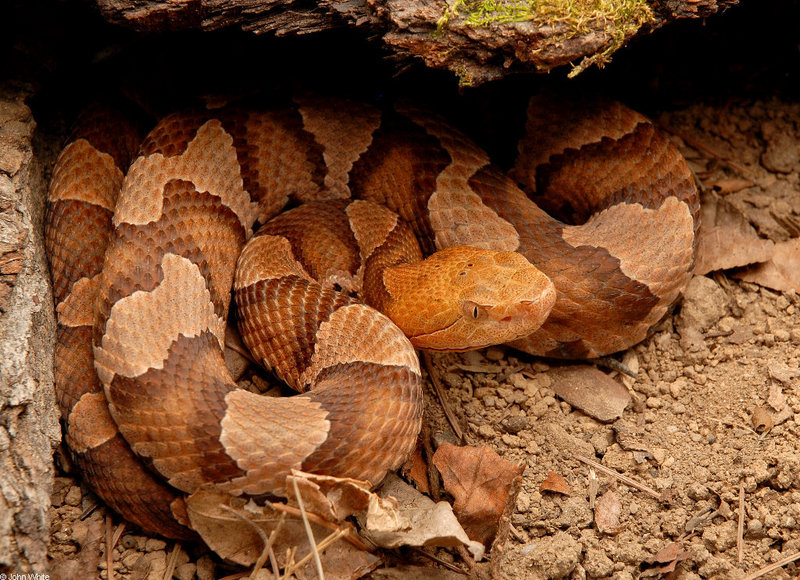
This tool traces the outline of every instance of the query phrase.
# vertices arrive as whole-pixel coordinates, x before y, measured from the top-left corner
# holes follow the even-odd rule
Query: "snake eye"
[[[468,317],[474,320],[481,320],[485,318],[487,314],[487,308],[470,300],[465,300],[462,306],[462,310],[465,317]]]

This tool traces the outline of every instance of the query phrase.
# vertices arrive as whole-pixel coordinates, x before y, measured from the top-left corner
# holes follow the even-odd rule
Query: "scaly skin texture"
[[[555,288],[547,277],[518,253],[493,251],[467,246],[454,246],[437,252],[423,262],[389,267],[384,271],[383,280],[389,298],[375,307],[386,313],[404,332],[416,348],[431,350],[468,350],[511,341],[529,335],[543,324],[555,303]]]
[[[110,117],[114,132],[98,130],[91,117],[59,159],[51,186],[47,236],[60,326],[56,372],[67,442],[91,486],[116,510],[142,527],[172,537],[191,537],[182,496],[208,484],[233,494],[283,494],[284,478],[293,469],[378,482],[411,452],[421,425],[421,372],[414,347],[459,350],[508,341],[530,353],[551,356],[597,356],[622,349],[642,339],[673,303],[689,278],[698,204],[689,169],[667,139],[635,113],[613,103],[563,112],[542,101],[532,100],[525,148],[515,171],[530,194],[576,223],[568,226],[543,212],[470,140],[438,118],[403,102],[388,112],[343,100],[303,98],[291,103],[192,110],[167,116],[147,135],[123,182],[122,174],[135,137]],[[302,394],[290,399],[265,398],[236,387],[221,356],[232,287],[242,337],[258,360]],[[546,124],[559,117],[570,131],[562,135]]]

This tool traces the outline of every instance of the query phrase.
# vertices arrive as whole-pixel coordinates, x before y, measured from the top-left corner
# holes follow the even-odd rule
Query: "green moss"
[[[583,59],[571,72],[569,76],[574,76],[593,64],[601,66],[609,60],[610,55],[623,45],[642,25],[653,20],[654,16],[646,0],[454,0],[445,10],[437,25],[437,33],[441,33],[456,16],[465,25],[479,27],[495,23],[532,22],[536,27],[553,26],[563,30],[547,38],[545,44],[533,50],[541,51],[558,43],[598,30],[604,32],[608,40],[604,51]]]

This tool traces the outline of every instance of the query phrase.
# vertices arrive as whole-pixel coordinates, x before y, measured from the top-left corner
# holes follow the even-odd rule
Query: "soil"
[[[716,272],[694,279],[683,302],[644,342],[617,358],[638,371],[635,381],[627,381],[633,400],[621,416],[612,422],[601,422],[555,396],[553,370],[572,363],[535,359],[501,346],[473,353],[434,355],[434,371],[447,387],[447,401],[465,432],[464,443],[489,446],[502,456],[524,467],[520,489],[510,512],[508,530],[494,547],[489,564],[477,564],[473,575],[506,578],[628,579],[667,576],[671,561],[677,564],[672,579],[741,579],[800,550],[800,296],[795,292],[778,292],[733,278],[734,272]],[[794,100],[744,90],[724,97],[679,97],[682,79],[673,82],[657,99],[644,96],[647,79],[616,95],[644,105],[649,116],[677,133],[675,140],[707,187],[731,178],[750,182],[736,191],[720,191],[749,217],[762,237],[780,241],[799,235],[788,226],[800,220],[800,105]],[[108,578],[105,551],[106,511],[69,471],[61,457],[51,508],[51,578]],[[163,579],[168,567],[179,580],[211,580],[240,572],[198,545],[181,545],[145,535],[111,515],[108,528],[116,539],[111,557],[115,579]],[[388,569],[372,573],[375,578],[455,578],[462,577],[412,551],[384,555]],[[434,442],[455,441],[440,404],[426,382],[426,419]],[[610,527],[597,522],[597,500],[608,491],[619,501],[618,522]],[[429,549],[430,554],[463,571],[469,568],[459,550]],[[570,489],[569,495],[540,490],[551,471],[564,477]],[[655,494],[635,488],[576,457],[586,457],[653,490]],[[790,563],[759,577],[786,580],[800,577],[800,565]],[[688,145],[698,140],[717,154]],[[624,61],[609,78],[624,76]],[[54,133],[64,135],[65,123],[55,123]],[[741,545],[737,545],[740,518],[743,526]],[[620,382],[618,371],[603,370]],[[681,549],[664,553],[675,542]],[[59,138],[51,135],[50,152]],[[733,76],[743,69],[729,66]]]

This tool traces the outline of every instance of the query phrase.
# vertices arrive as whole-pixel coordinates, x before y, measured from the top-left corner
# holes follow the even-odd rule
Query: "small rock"
[[[503,423],[503,427],[507,432],[512,434],[516,434],[530,426],[530,422],[528,418],[524,416],[519,415],[510,417]]]
[[[136,566],[140,559],[144,558],[144,555],[134,550],[130,550],[123,554],[121,560],[124,566],[129,570],[133,570],[135,566]]]
[[[576,568],[582,551],[579,543],[566,532],[558,532],[554,536],[542,539],[522,548],[523,554],[530,554],[533,566],[543,576],[549,578],[566,578]]]
[[[121,538],[121,543],[124,548],[128,549],[143,550],[145,543],[145,539],[140,536],[126,535]]]
[[[166,543],[165,541],[153,538],[148,538],[145,543],[145,552],[153,552],[166,549]]]
[[[736,545],[737,531],[737,522],[734,520],[729,520],[721,524],[708,527],[702,534],[703,541],[707,548],[713,553],[719,553],[728,550]]]
[[[763,166],[770,171],[782,173],[790,173],[800,161],[800,148],[791,132],[787,132],[786,127],[781,124],[773,122],[767,122],[762,125],[762,134],[767,144],[766,150],[762,155],[761,161]]]
[[[494,361],[499,361],[505,359],[505,354],[503,350],[499,348],[495,347],[489,347],[485,352],[485,356],[487,360]]]
[[[197,560],[196,567],[197,580],[214,580],[215,572],[215,567],[214,563],[209,556],[202,556]]]
[[[175,571],[173,575],[175,579],[180,580],[191,580],[194,578],[197,567],[195,563],[187,563],[176,567]]]
[[[165,552],[161,551],[154,551],[144,554],[143,556],[149,565],[149,571],[147,576],[147,580],[163,580],[167,565],[166,556]]]
[[[703,331],[709,329],[728,313],[728,299],[726,294],[718,284],[711,279],[704,276],[695,276],[689,283],[684,293],[684,300],[678,320],[686,327],[693,328]]]
[[[82,498],[80,487],[76,486],[72,486],[67,493],[63,502],[67,505],[74,506],[79,506]]]

